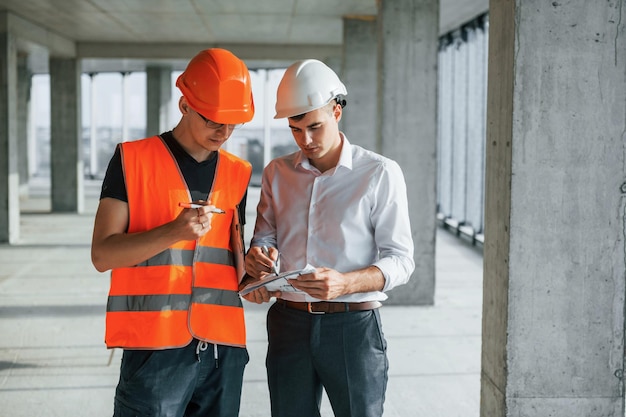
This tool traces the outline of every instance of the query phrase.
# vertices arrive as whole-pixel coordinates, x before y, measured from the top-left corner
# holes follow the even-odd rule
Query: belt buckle
[[[311,309],[313,303],[311,302],[307,302],[307,309],[308,313],[313,314],[315,314],[322,315],[327,313],[323,311],[313,311],[312,308]]]

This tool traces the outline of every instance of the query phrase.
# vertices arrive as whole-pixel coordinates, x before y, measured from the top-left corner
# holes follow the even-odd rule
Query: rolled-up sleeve
[[[409,215],[406,185],[400,166],[394,161],[388,159],[386,163],[375,189],[376,197],[376,202],[371,218],[375,232],[375,239],[379,252],[379,259],[373,264],[382,271],[385,278],[383,293],[395,287],[407,283],[415,268],[414,255],[414,247]]]

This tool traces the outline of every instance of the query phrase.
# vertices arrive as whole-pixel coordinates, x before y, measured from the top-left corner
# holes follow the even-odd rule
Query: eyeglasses
[[[214,130],[218,130],[225,126],[226,126],[228,130],[233,130],[238,128],[242,126],[243,124],[244,123],[238,124],[225,124],[217,123],[205,117],[201,114],[197,112],[196,112],[203,120],[204,121],[207,128]]]

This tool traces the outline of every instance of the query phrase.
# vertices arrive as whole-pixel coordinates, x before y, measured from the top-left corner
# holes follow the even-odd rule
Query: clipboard
[[[262,287],[266,287],[268,291],[277,291],[297,293],[305,293],[293,287],[288,280],[297,278],[300,275],[315,272],[315,268],[309,265],[301,269],[283,272],[278,274],[270,274],[261,280],[252,282],[243,288],[239,293],[239,294],[243,296],[253,291]]]

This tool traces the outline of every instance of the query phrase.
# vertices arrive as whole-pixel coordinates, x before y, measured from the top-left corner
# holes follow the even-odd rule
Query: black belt
[[[318,302],[297,302],[281,299],[277,299],[277,303],[288,308],[304,311],[314,314],[341,313],[341,312],[358,311],[370,310],[378,308],[383,305],[378,301],[356,302],[352,303],[348,302],[328,302],[324,301]]]

